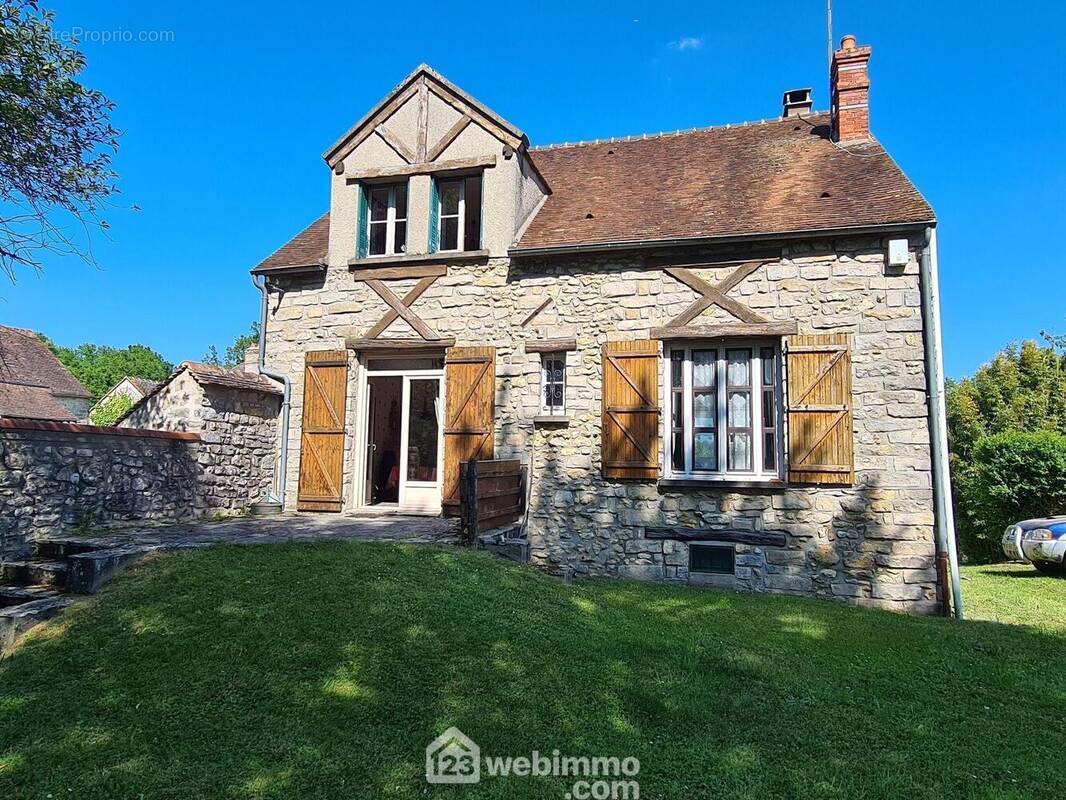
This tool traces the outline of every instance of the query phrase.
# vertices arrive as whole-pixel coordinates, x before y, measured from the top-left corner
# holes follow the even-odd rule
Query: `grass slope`
[[[1061,743],[1066,739],[1066,635],[1048,630],[906,617],[793,598],[728,594],[623,582],[589,581],[567,586],[531,570],[461,551],[358,543],[216,548],[160,558],[119,579],[100,596],[51,624],[0,665],[0,797],[107,798],[565,797],[566,779],[486,777],[474,787],[426,787],[422,748],[449,725],[458,725],[489,755],[518,755],[557,748],[566,754],[637,756],[642,798],[1066,797]]]

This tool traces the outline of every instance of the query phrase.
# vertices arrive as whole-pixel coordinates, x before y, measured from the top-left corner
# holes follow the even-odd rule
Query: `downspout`
[[[953,612],[957,619],[964,618],[951,491],[950,471],[948,455],[947,428],[939,290],[937,244],[937,233],[934,226],[925,228],[925,242],[920,254],[920,283],[925,351],[926,372],[929,389],[929,411],[933,484],[936,520],[937,545],[940,553],[947,553],[949,567]]]
[[[276,477],[277,494],[276,498],[284,512],[286,491],[291,393],[291,381],[287,375],[267,369],[265,365],[266,341],[269,297],[268,276],[262,276],[262,282],[258,280],[259,276],[252,275],[252,283],[260,290],[262,298],[258,350],[258,373],[283,384],[283,397],[281,411],[281,435],[280,454]]]

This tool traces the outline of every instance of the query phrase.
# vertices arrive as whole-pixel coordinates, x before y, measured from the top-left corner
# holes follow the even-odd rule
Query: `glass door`
[[[441,506],[442,438],[443,412],[440,377],[403,376],[403,421],[401,434],[400,507],[412,510],[438,511]]]

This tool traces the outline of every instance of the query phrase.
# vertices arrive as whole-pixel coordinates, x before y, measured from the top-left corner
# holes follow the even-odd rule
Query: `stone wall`
[[[262,498],[272,487],[277,446],[280,399],[277,395],[213,386],[204,386],[199,429],[202,444],[198,460],[203,471],[201,482],[203,493],[202,501],[215,510],[240,511]]]
[[[200,500],[199,437],[195,435],[121,430],[90,426],[7,420],[0,422],[0,557],[26,553],[30,538],[76,531],[103,525],[173,521],[205,513],[208,509]]]
[[[785,531],[786,548],[737,547],[737,575],[729,583],[739,589],[806,594],[926,613],[935,609],[934,529],[916,237],[907,267],[888,267],[883,238],[857,238],[793,243],[733,289],[730,295],[772,321],[797,321],[800,333],[849,332],[853,339],[856,486],[843,488],[791,487],[780,490],[665,489],[652,482],[605,481],[600,474],[601,346],[608,340],[643,338],[688,307],[696,294],[661,271],[644,268],[639,257],[623,256],[544,261],[497,259],[475,266],[456,262],[411,308],[442,337],[455,337],[457,344],[497,346],[496,457],[534,458],[530,530],[532,561],[548,569],[693,582],[705,580],[688,574],[688,545],[644,540],[644,526],[693,526]],[[287,496],[295,498],[298,479],[304,351],[342,348],[345,336],[362,334],[388,310],[382,301],[343,268],[330,268],[324,277],[285,280],[268,326],[268,366],[289,373],[294,385]],[[539,356],[524,353],[524,340],[576,336],[579,350],[567,354],[569,425],[532,431],[539,404]],[[350,372],[344,481],[345,507],[351,509],[354,484],[357,362]],[[734,266],[695,270],[711,284],[724,278]],[[547,298],[553,302],[525,328],[519,323]],[[728,321],[715,309],[690,324]],[[384,336],[413,336],[403,322],[394,324]],[[389,286],[401,297],[414,282],[392,282]]]

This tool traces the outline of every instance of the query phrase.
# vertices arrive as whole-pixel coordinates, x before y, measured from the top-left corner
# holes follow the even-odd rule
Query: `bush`
[[[134,403],[127,394],[117,394],[94,407],[90,413],[90,420],[92,424],[102,426],[113,426],[131,409]]]
[[[1000,541],[1004,528],[1020,520],[1066,514],[1066,435],[1047,431],[1002,433],[980,439],[974,448],[972,462],[956,475],[955,487],[959,516],[958,525],[961,549],[972,560],[1002,560]]]

